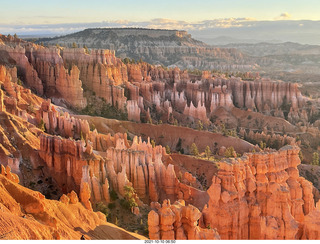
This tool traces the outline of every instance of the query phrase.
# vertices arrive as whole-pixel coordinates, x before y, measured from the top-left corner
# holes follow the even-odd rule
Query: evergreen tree
[[[262,141],[260,141],[259,147],[263,150],[266,148],[266,143]]]
[[[166,149],[166,153],[169,154],[171,154],[171,151],[169,146],[167,144],[165,148]]]
[[[205,154],[208,159],[209,159],[212,153],[209,146],[208,145],[205,149]]]
[[[199,131],[203,130],[203,124],[200,119],[198,122],[198,129]]]
[[[319,153],[318,152],[314,152],[313,154],[312,161],[312,165],[319,165]]]
[[[89,54],[89,50],[87,46],[85,45],[83,45],[84,50],[85,48],[85,53]]]
[[[225,153],[225,157],[230,158],[231,157],[235,157],[236,152],[235,151],[233,147],[231,146],[227,148]]]
[[[299,157],[301,162],[302,162],[304,158],[301,150],[299,152]]]
[[[191,154],[195,156],[198,156],[199,154],[198,148],[197,147],[195,143],[192,143],[190,150]]]
[[[155,141],[153,140],[151,140],[151,144],[154,149],[155,147]]]

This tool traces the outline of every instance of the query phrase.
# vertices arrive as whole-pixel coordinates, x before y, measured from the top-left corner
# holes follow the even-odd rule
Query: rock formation
[[[242,158],[230,161],[223,161],[219,163],[220,167],[217,175],[212,178],[212,184],[208,190],[210,199],[207,206],[202,211],[204,218],[204,224],[216,228],[222,239],[298,239],[302,238],[302,231],[304,224],[304,217],[309,215],[309,213],[315,209],[312,192],[312,184],[299,176],[297,165],[301,163],[298,155],[299,149],[294,147],[286,146],[277,152],[249,154]],[[309,238],[305,234],[304,238]]]
[[[148,225],[149,235],[150,239],[155,240],[219,240],[220,236],[215,229],[203,228],[199,227],[198,222],[202,215],[198,209],[191,205],[185,206],[185,202],[182,200],[180,200],[171,205],[169,201],[165,200],[161,206],[158,202],[157,204],[151,203],[151,206],[154,206],[154,209],[149,212],[148,217]]]
[[[166,69],[160,66],[154,66],[143,62],[133,63],[127,61],[123,62],[115,56],[114,51],[106,50],[87,50],[83,48],[63,48],[53,47],[47,48],[24,42],[11,42],[7,40],[0,47],[11,59],[15,60],[19,73],[23,75],[27,85],[36,90],[40,94],[44,93],[49,96],[64,100],[71,106],[81,109],[88,105],[83,93],[82,83],[97,96],[104,99],[106,103],[124,111],[126,107],[130,120],[139,122],[142,117],[155,117],[160,115],[160,120],[168,121],[171,114],[178,113],[179,120],[183,122],[196,119],[207,121],[220,106],[230,110],[234,106],[244,109],[249,109],[277,116],[284,117],[282,110],[288,110],[286,116],[288,120],[293,122],[303,118],[306,122],[309,115],[301,109],[305,105],[305,100],[298,88],[297,84],[271,81],[257,76],[255,81],[246,81],[234,77],[228,78],[223,75],[212,74],[206,70],[201,74],[195,74],[182,71],[178,68]]]
[[[1,239],[18,240],[57,240],[61,239],[70,240],[79,240],[82,235],[85,235],[85,239],[90,239],[103,238],[119,239],[119,235],[129,239],[135,239],[140,237],[125,231],[106,222],[106,217],[100,212],[92,212],[83,207],[83,205],[74,201],[69,203],[69,199],[65,194],[61,197],[60,201],[48,200],[39,192],[33,191],[22,186],[16,183],[4,176],[0,174],[0,209],[1,213],[0,218],[0,227]],[[108,234],[101,236],[101,230]]]
[[[64,36],[50,40],[43,40],[45,43],[53,45],[57,44],[69,47],[75,42],[81,46],[85,45],[90,48],[101,49],[108,49],[115,50],[120,56],[138,60],[142,57],[143,60],[152,63],[161,63],[167,66],[173,65],[177,65],[184,68],[191,67],[206,69],[226,69],[230,70],[235,68],[242,69],[253,69],[255,65],[251,59],[242,53],[233,48],[223,48],[211,47],[204,43],[194,39],[186,31],[166,30],[157,30],[137,28],[101,28],[97,29],[87,29],[77,33]]]

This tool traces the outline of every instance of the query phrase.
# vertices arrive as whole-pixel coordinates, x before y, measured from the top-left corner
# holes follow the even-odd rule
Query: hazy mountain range
[[[0,33],[6,34],[11,33],[20,35],[34,35],[57,36],[72,33],[83,30],[87,28],[113,28],[136,27],[158,29],[170,29],[185,30],[192,34],[194,38],[205,42],[212,45],[216,44],[243,43],[272,42],[295,42],[303,44],[320,44],[320,21],[302,20],[285,20],[259,21],[248,18],[230,18],[226,19],[222,19],[206,20],[198,22],[190,22],[167,19],[155,19],[148,21],[135,22],[123,20],[115,21],[107,21],[91,23],[73,23],[57,24],[35,25],[0,25]]]

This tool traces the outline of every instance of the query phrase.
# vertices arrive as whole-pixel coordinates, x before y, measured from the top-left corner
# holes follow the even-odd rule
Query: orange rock
[[[91,211],[92,211],[92,206],[90,201],[91,193],[89,186],[90,185],[86,182],[85,182],[81,184],[80,195],[81,202],[85,207],[87,209]]]
[[[315,209],[313,201],[312,190],[312,185],[302,178],[298,176],[296,167],[300,162],[298,154],[300,149],[291,146],[287,146],[277,151],[264,152],[252,154],[248,154],[244,157],[218,163],[220,166],[217,176],[213,177],[213,182],[207,192],[210,198],[208,206],[203,209],[204,225],[212,228],[216,228],[222,239],[289,239],[300,238],[299,225],[302,226],[306,215]]]
[[[165,200],[160,208],[157,209],[158,214],[153,210],[148,214],[149,235],[150,239],[158,238],[166,240],[168,239],[191,240],[199,240],[203,238],[220,239],[219,234],[214,230],[203,229],[198,226],[198,221],[201,216],[201,212],[195,207],[191,205],[186,206],[183,200],[178,201],[171,205],[169,200]]]
[[[59,201],[65,204],[69,204],[70,200],[70,199],[67,195],[63,194],[60,198]]]
[[[68,197],[70,201],[70,204],[77,204],[79,201],[78,197],[76,193],[77,192],[71,191],[72,192],[68,194]]]

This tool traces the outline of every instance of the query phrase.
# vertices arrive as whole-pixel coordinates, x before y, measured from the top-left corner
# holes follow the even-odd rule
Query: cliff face
[[[180,200],[171,205],[170,201],[165,200],[162,205],[162,206],[158,203],[152,203],[153,210],[149,213],[148,218],[148,223],[149,235],[150,239],[155,240],[220,240],[220,236],[215,229],[211,229],[203,228],[199,227],[198,222],[201,216],[201,213],[198,209],[191,205],[186,206],[184,201]]]
[[[203,211],[205,225],[209,225],[217,229],[222,239],[288,239],[313,238],[303,231],[309,224],[304,222],[305,218],[311,218],[310,213],[315,210],[314,202],[312,192],[312,184],[300,176],[297,167],[301,163],[298,155],[299,149],[287,146],[281,149],[277,152],[252,154],[247,154],[246,157],[231,162],[219,162],[220,168],[217,175],[213,177],[212,184],[208,191],[210,199],[207,206]]]
[[[211,47],[200,41],[195,40],[186,31],[138,29],[106,29],[87,29],[83,31],[65,36],[48,40],[39,40],[39,43],[43,41],[47,44],[55,45],[56,43],[70,47],[74,42],[81,46],[85,45],[90,48],[115,50],[117,56],[133,58],[137,60],[143,59],[143,60],[153,64],[159,62],[167,66],[175,64],[181,68],[186,68],[191,66],[196,68],[209,69],[216,69],[245,68],[252,69],[255,65],[253,60],[235,49],[227,48],[217,48]]]
[[[55,91],[72,106],[79,108],[84,108],[87,104],[86,100],[83,96],[82,82],[79,78],[79,69],[75,66],[70,66],[69,70],[64,68],[63,64],[63,60],[60,54],[60,49],[54,48],[45,48],[37,46],[28,46],[26,50],[26,55],[30,61],[32,65],[36,70],[45,88],[45,93],[50,96],[51,95],[55,95]]]
[[[302,109],[306,100],[301,94],[296,84],[271,81],[266,79],[262,79],[257,76],[255,81],[246,81],[234,77],[228,78],[223,75],[212,74],[206,70],[200,74],[194,74],[183,71],[178,68],[168,69],[142,62],[135,63],[129,60],[122,61],[116,57],[114,51],[106,50],[87,50],[83,48],[61,48],[53,47],[47,48],[24,42],[15,42],[6,40],[6,44],[2,43],[0,49],[12,59],[17,68],[18,76],[23,78],[27,85],[35,90],[40,94],[62,99],[72,106],[81,109],[87,106],[87,102],[83,94],[82,82],[86,89],[91,91],[97,96],[104,99],[106,103],[122,110],[127,110],[129,119],[138,122],[143,118],[169,121],[173,118],[185,123],[191,123],[195,120],[201,120],[206,123],[215,116],[215,111],[222,107],[230,111],[234,106],[243,109],[249,109],[270,115],[284,117],[292,122],[302,119],[307,122],[309,115]],[[186,38],[183,34],[181,38]]]
[[[114,52],[107,50],[92,50],[88,55],[82,47],[78,49],[63,49],[62,56],[66,66],[72,67],[72,65],[76,65],[80,71],[80,78],[86,86],[98,96],[105,99],[106,102],[120,109],[124,109],[127,99],[124,95],[124,89],[119,86],[128,80],[126,66],[121,61],[121,60],[115,57]]]
[[[52,48],[50,49],[27,43],[16,43],[18,44],[12,47],[8,45],[1,44],[0,49],[14,61],[14,63],[17,67],[18,74],[28,86],[35,90],[40,95],[46,94],[50,96],[53,95],[63,99],[73,107],[84,108],[86,105],[86,100],[83,96],[82,84],[79,78],[79,70],[75,66],[70,68],[70,72],[66,70],[63,65],[63,61],[60,55],[59,49]],[[58,95],[54,93],[57,91]]]
[[[181,167],[190,162],[179,161],[175,163],[162,146],[153,146],[148,138],[145,142],[141,137],[135,137],[129,142],[126,133],[100,134],[97,130],[91,130],[88,121],[71,116],[67,113],[60,112],[51,103],[33,95],[31,91],[17,84],[16,69],[0,66],[0,82],[2,88],[0,94],[0,120],[1,160],[7,167],[1,167],[0,188],[0,206],[4,213],[0,218],[6,225],[2,228],[5,233],[9,232],[8,226],[18,226],[17,238],[78,239],[80,234],[74,228],[81,228],[87,232],[94,229],[104,221],[101,214],[92,213],[93,203],[101,201],[110,203],[109,189],[115,190],[121,197],[125,196],[124,186],[132,186],[136,192],[134,196],[139,206],[151,203],[152,210],[149,215],[150,223],[149,228],[150,238],[178,239],[320,239],[318,228],[319,203],[315,206],[311,183],[299,176],[297,167],[300,163],[298,147],[287,146],[277,151],[266,150],[260,153],[248,153],[240,158],[221,160],[218,170],[214,163],[207,164],[207,171],[211,171],[212,183],[206,192],[200,186],[199,177],[191,172],[184,172],[183,177],[178,176],[176,164]],[[209,90],[205,90],[205,83],[185,81],[187,75],[176,69],[163,72],[164,78],[173,83],[173,87],[178,90],[184,86],[189,87],[185,93],[186,99],[181,99],[181,94],[166,93],[164,82],[146,82],[157,73],[140,72],[146,81],[139,82],[138,75],[134,83],[141,87],[143,96],[155,102],[155,110],[162,108],[162,98],[167,97],[164,106],[168,108],[169,99],[174,98],[179,109],[196,99],[202,102],[203,106],[209,106],[206,93],[211,92],[232,95],[223,84],[215,90],[213,84],[206,84]],[[64,193],[59,203],[46,200],[42,194],[17,186],[20,160],[26,158],[37,168],[42,161]],[[222,136],[216,138],[212,132],[195,132],[191,129],[166,125],[152,125],[142,126],[136,123],[123,122],[123,126],[118,126],[120,122],[112,121],[113,126],[107,129],[117,131],[121,130],[149,134],[157,138],[164,134],[163,138],[174,135],[175,139],[185,136],[191,138],[208,138],[212,142],[214,137],[219,143],[230,142],[230,138]],[[239,151],[249,151],[253,146],[235,138]],[[28,220],[28,213],[38,220],[37,224]],[[134,95],[137,90],[132,83],[129,90]],[[134,105],[140,107],[140,92]],[[34,126],[43,123],[44,127],[42,131]],[[264,134],[255,134],[257,138],[263,138]],[[27,213],[27,219],[22,218],[22,212]],[[203,142],[201,150],[208,144]],[[210,83],[210,76],[204,74]],[[162,206],[156,202],[163,202]]]
[[[301,162],[298,156],[299,148],[287,146],[278,151],[249,154],[241,158],[219,162],[219,168],[217,175],[213,176],[211,185],[207,192],[210,199],[201,212],[189,204],[188,208],[193,208],[194,218],[199,221],[199,227],[195,224],[191,224],[192,228],[187,227],[188,218],[182,215],[178,218],[175,206],[182,206],[178,202],[171,206],[165,201],[162,207],[156,204],[158,212],[151,211],[148,216],[152,223],[149,227],[150,239],[200,239],[199,231],[203,228],[211,229],[211,234],[207,233],[212,239],[216,238],[213,233],[219,234],[222,239],[292,239],[315,239],[319,237],[316,229],[319,210],[315,207],[311,183],[300,176],[297,167]],[[182,230],[179,221],[183,223]]]
[[[298,147],[287,146],[277,151],[266,151],[259,153],[248,153],[243,157],[219,162],[219,169],[217,173],[212,179],[212,183],[207,192],[196,189],[193,185],[194,178],[187,174],[184,178],[184,184],[177,178],[173,165],[164,163],[167,156],[161,146],[152,147],[151,142],[142,142],[141,138],[135,137],[131,145],[127,140],[126,134],[104,135],[89,131],[85,134],[86,142],[76,141],[49,136],[41,136],[40,154],[61,185],[67,185],[84,192],[89,192],[83,199],[89,209],[91,205],[88,199],[92,202],[104,201],[109,202],[110,198],[108,193],[110,188],[124,196],[124,186],[130,185],[134,188],[139,199],[146,203],[163,201],[168,198],[173,202],[179,199],[198,206],[202,212],[191,206],[185,207],[182,203],[172,206],[165,201],[163,207],[155,207],[156,212],[150,212],[149,217],[152,223],[149,227],[151,238],[174,239],[194,239],[209,238],[234,239],[306,239],[313,238],[317,235],[315,230],[317,211],[315,207],[311,183],[299,176],[297,167],[300,163]],[[207,199],[207,205],[199,204],[198,198]],[[189,211],[195,213],[194,217],[187,215]],[[200,219],[198,228],[194,223]],[[217,230],[202,230],[204,228]],[[93,150],[100,153],[95,154]]]

